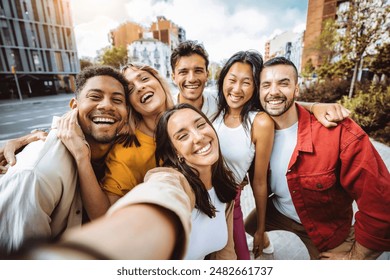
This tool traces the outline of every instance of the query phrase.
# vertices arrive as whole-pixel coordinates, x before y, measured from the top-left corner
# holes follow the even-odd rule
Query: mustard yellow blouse
[[[107,167],[105,175],[102,181],[102,188],[106,191],[120,196],[124,195],[137,185],[143,182],[145,174],[152,168],[156,167],[155,156],[155,150],[156,148],[154,138],[147,135],[138,130],[135,133],[141,145],[139,148],[134,145],[127,148],[120,144],[115,145],[107,156],[106,163]]]

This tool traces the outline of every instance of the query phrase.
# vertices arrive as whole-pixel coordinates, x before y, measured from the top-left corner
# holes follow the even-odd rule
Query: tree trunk
[[[350,87],[348,98],[351,99],[353,94],[355,84],[357,75],[358,68],[360,60],[356,62],[354,68],[353,74]]]

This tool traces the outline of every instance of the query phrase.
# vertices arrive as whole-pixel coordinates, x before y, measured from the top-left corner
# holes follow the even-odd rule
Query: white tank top
[[[270,168],[271,172],[270,183],[271,191],[275,194],[273,197],[273,202],[277,210],[286,216],[300,223],[300,220],[292,201],[291,195],[287,183],[286,175],[289,163],[297,142],[298,121],[295,124],[288,128],[281,130],[275,130],[274,141],[270,162]]]
[[[208,192],[212,203],[216,209],[216,217],[212,218],[208,217],[207,215],[195,208],[193,209],[191,218],[192,224],[188,248],[184,259],[191,260],[202,260],[209,254],[221,250],[226,246],[228,238],[228,232],[225,214],[226,204],[221,202],[218,198],[213,187]]]
[[[237,184],[241,183],[246,175],[249,168],[253,160],[255,152],[255,146],[252,141],[251,136],[251,129],[254,119],[258,112],[256,111],[252,111],[248,113],[248,129],[247,131],[241,123],[238,127],[233,128],[227,127],[224,122],[223,115],[222,112],[213,123],[213,125],[217,132],[219,139],[222,154],[229,168],[233,173],[236,180]]]

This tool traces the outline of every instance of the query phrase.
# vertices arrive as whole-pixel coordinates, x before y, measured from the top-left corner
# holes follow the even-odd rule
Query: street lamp
[[[18,94],[21,101],[23,100],[22,97],[19,85],[18,79],[16,73],[16,68],[15,66],[11,66],[11,72],[13,73],[15,80],[15,81],[17,88]]]

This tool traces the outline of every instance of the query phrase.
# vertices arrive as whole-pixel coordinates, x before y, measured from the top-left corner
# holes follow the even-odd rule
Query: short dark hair
[[[93,65],[95,66],[90,66],[83,69],[76,77],[75,83],[76,85],[76,89],[75,93],[76,97],[77,98],[88,80],[89,79],[96,76],[109,76],[117,80],[122,84],[124,91],[126,99],[126,104],[129,105],[129,99],[128,82],[123,75],[117,70],[110,66],[102,65]]]
[[[263,69],[271,66],[280,65],[287,65],[293,67],[295,74],[295,78],[296,84],[298,81],[298,71],[296,67],[293,62],[286,58],[281,56],[279,57],[275,57],[268,60],[263,64]]]
[[[203,44],[196,42],[198,41],[186,40],[188,41],[181,42],[173,51],[171,55],[170,60],[172,72],[174,72],[175,67],[178,61],[181,57],[188,56],[192,56],[190,55],[196,54],[200,55],[205,61],[206,71],[208,68],[209,63],[208,54],[203,45]]]
[[[183,109],[190,109],[198,113],[211,127],[215,132],[215,129],[205,114],[191,105],[186,103],[180,103],[164,112],[159,121],[155,132],[156,146],[155,156],[157,165],[168,167],[171,167],[179,171],[185,176],[194,192],[195,196],[195,207],[202,212],[211,218],[215,216],[215,207],[211,202],[206,188],[199,177],[200,175],[198,171],[190,166],[185,161],[181,162],[177,156],[176,150],[169,136],[167,127],[169,120],[174,113]],[[212,183],[215,189],[217,196],[222,203],[231,202],[236,196],[236,183],[232,173],[228,168],[223,158],[221,151],[219,146],[219,158],[216,163],[212,166]]]

